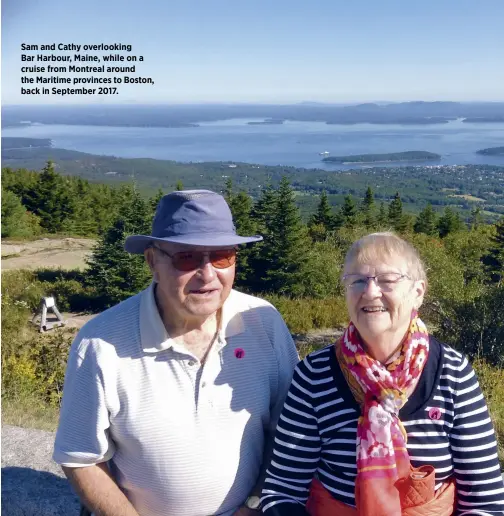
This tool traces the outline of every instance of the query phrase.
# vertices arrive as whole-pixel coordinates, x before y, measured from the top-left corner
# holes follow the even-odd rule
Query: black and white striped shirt
[[[475,374],[466,357],[431,337],[429,356],[416,389],[400,412],[400,416],[408,435],[407,447],[413,467],[431,464],[436,468],[436,489],[453,475],[456,480],[457,515],[488,515],[504,514],[504,488],[499,465],[495,435],[486,404]],[[360,410],[341,372],[333,345],[307,355],[296,368],[288,395],[276,430],[274,451],[265,482],[262,497],[263,512],[270,516],[286,516],[307,515],[304,506],[307,500],[311,481],[315,475],[333,497],[355,507],[356,447],[357,422]]]

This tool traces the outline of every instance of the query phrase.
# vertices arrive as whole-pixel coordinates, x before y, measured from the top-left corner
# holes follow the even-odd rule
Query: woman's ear
[[[415,309],[417,310],[420,308],[423,303],[425,293],[426,289],[426,284],[424,280],[418,280],[416,281],[415,282],[414,289],[416,297],[414,304]]]

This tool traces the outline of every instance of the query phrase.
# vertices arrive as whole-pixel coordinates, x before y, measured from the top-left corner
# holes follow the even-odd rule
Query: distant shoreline
[[[364,154],[341,156],[327,157],[322,159],[323,162],[334,163],[339,163],[344,165],[363,164],[388,163],[413,162],[424,161],[436,161],[441,159],[441,155],[425,151],[404,151],[406,152],[375,154]]]
[[[360,161],[349,161],[343,162],[340,164],[347,165],[363,164],[390,163],[396,163],[411,162],[434,161],[441,159],[441,158],[425,158],[403,159],[394,160]]]

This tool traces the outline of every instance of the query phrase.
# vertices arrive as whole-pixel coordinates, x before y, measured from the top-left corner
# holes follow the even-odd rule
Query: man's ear
[[[154,252],[152,248],[153,247],[149,247],[144,250],[144,256],[147,263],[151,272],[151,273],[155,274],[154,265]]]

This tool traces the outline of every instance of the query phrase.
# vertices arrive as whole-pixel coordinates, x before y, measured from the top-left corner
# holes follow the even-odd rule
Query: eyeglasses
[[[373,280],[380,290],[384,292],[388,292],[392,291],[396,288],[398,283],[404,279],[411,279],[408,275],[397,273],[385,273],[374,276],[369,276],[357,274],[350,274],[343,276],[343,280],[345,287],[355,292],[363,292],[366,288],[369,280]]]
[[[174,268],[180,271],[186,272],[198,269],[202,266],[205,256],[208,256],[208,259],[212,266],[218,269],[225,269],[231,267],[236,261],[236,256],[237,252],[235,248],[209,251],[184,251],[171,254],[155,246],[152,247],[162,254],[170,258]]]

